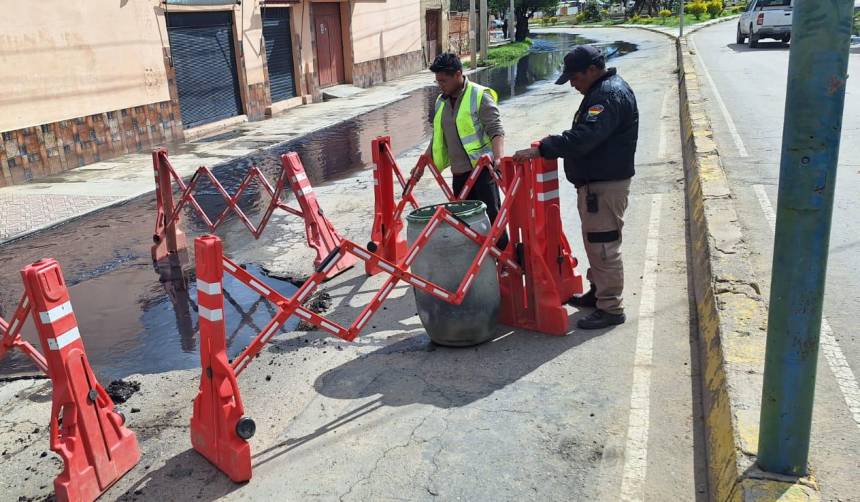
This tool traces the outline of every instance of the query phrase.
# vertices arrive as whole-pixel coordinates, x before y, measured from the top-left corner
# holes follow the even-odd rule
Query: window
[[[791,0],[759,0],[756,4],[756,8],[775,7],[789,7],[791,4]]]

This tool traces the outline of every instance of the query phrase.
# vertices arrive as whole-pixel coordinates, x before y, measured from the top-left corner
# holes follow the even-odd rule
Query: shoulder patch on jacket
[[[604,111],[605,107],[599,104],[598,105],[594,105],[588,108],[586,120],[590,122],[595,122],[600,114]]]

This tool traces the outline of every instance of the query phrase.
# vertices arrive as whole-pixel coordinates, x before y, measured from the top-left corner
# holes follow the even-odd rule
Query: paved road
[[[251,443],[254,454],[254,479],[246,485],[234,485],[189,448],[187,423],[200,370],[179,371],[135,377],[143,388],[124,405],[141,410],[129,416],[129,427],[138,431],[145,460],[106,494],[107,499],[163,500],[167,499],[324,500],[706,500],[706,483],[699,389],[698,351],[690,324],[683,190],[673,44],[663,35],[630,30],[590,30],[584,35],[603,41],[625,40],[639,45],[639,50],[614,62],[637,91],[643,121],[624,240],[628,323],[599,333],[573,330],[564,338],[517,331],[478,347],[458,350],[432,347],[422,329],[408,288],[399,287],[369,329],[354,343],[342,343],[317,333],[279,337],[239,379],[247,412],[259,426]],[[48,442],[43,427],[38,434],[24,418],[47,415],[46,384],[20,381],[0,388],[0,411],[6,420],[21,420],[22,427],[0,430],[0,449],[7,449],[0,488],[13,498],[48,494],[53,465],[39,459]],[[581,98],[570,88],[545,83],[501,106],[511,152],[548,132],[566,129]],[[359,243],[367,238],[372,194],[370,173],[365,171],[317,191],[333,224]],[[334,300],[333,320],[351,322],[376,286],[355,269],[326,285]],[[243,245],[231,238],[228,252],[233,256],[257,256],[262,264],[294,254],[304,244],[286,242],[273,230],[259,241]],[[572,185],[562,182],[561,196],[564,225],[576,252],[584,263]],[[418,145],[399,161],[407,167],[425,145]],[[571,309],[571,324],[583,314]],[[80,319],[95,314],[77,309]],[[425,189],[418,199],[432,202]]]
[[[692,38],[699,57],[697,64],[700,73],[705,73],[705,94],[709,99],[709,112],[718,145],[749,246],[762,293],[768,299],[773,241],[773,220],[776,202],[789,49],[781,44],[765,42],[756,51],[734,43],[735,23],[726,23],[698,31]],[[854,46],[850,58],[846,105],[845,109],[824,312],[826,319],[818,368],[811,463],[821,483],[825,500],[860,500],[860,410],[856,375],[860,375],[860,337],[855,319],[860,306],[860,252],[858,230],[860,210],[855,200],[860,187],[860,82],[856,77],[860,72],[860,47]]]

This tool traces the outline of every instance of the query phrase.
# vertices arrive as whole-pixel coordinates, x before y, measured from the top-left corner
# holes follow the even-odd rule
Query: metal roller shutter
[[[232,12],[197,12],[193,13],[168,13],[166,19],[172,58],[176,73],[176,83],[182,120],[185,129],[239,115],[242,109],[233,39]]]
[[[290,8],[268,8],[263,10],[263,32],[264,36],[272,102],[275,102],[295,97],[297,93],[294,77],[290,22]]]

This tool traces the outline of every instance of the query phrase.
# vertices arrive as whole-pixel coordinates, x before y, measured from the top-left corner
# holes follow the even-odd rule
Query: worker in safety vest
[[[490,155],[494,161],[494,167],[497,168],[503,155],[504,133],[497,104],[498,98],[495,91],[470,81],[463,75],[462,64],[457,55],[450,53],[444,53],[437,56],[430,68],[441,91],[436,101],[433,123],[433,136],[427,152],[438,170],[442,171],[450,166],[453,174],[453,190],[456,195],[461,191],[481,156]],[[496,220],[500,205],[500,198],[498,186],[490,172],[483,170],[465,199],[479,200],[485,203],[488,217],[492,223]],[[498,248],[505,248],[508,240],[506,232],[497,241]]]

